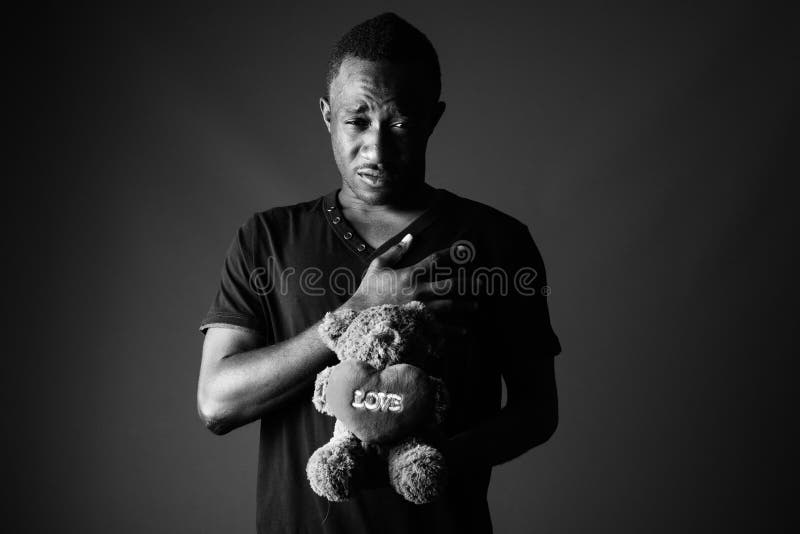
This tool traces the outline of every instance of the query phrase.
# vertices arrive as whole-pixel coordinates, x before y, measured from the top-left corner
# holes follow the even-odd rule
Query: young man
[[[397,15],[386,13],[352,28],[337,44],[330,57],[325,96],[319,100],[323,120],[330,133],[334,157],[342,179],[341,187],[311,201],[256,213],[239,229],[225,260],[220,288],[200,329],[206,333],[198,389],[198,410],[211,431],[220,434],[261,419],[257,507],[258,532],[351,533],[492,532],[486,497],[492,466],[509,460],[550,438],[558,423],[553,357],[562,350],[548,320],[544,266],[531,235],[522,223],[494,209],[425,184],[426,143],[446,108],[440,98],[440,69],[435,49],[424,35]],[[449,388],[451,402],[442,449],[448,463],[449,487],[439,501],[421,506],[407,502],[379,480],[346,502],[330,504],[312,492],[305,475],[306,462],[315,449],[330,439],[335,420],[316,411],[311,401],[315,373],[337,361],[315,331],[324,313],[341,308],[361,309],[383,303],[423,300],[447,329],[439,372]],[[501,374],[507,385],[507,404],[501,409]]]

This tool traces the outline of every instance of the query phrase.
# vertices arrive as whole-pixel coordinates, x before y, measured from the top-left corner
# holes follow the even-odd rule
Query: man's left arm
[[[494,340],[499,368],[505,382],[507,396],[505,406],[493,416],[478,423],[470,429],[451,438],[446,446],[450,462],[455,468],[459,465],[496,465],[506,462],[547,441],[554,433],[558,425],[558,401],[553,358],[561,351],[560,341],[551,328],[547,299],[549,293],[543,260],[526,226],[520,225],[512,234],[513,249],[507,253],[509,258],[503,263],[510,282],[508,294],[489,298],[493,305],[489,315],[493,320],[490,334]]]
[[[506,462],[547,441],[554,433],[558,424],[558,404],[553,357],[518,354],[516,358],[510,360],[503,372],[507,393],[507,404],[494,416],[483,421],[469,430],[451,437],[446,447],[446,458],[455,467],[480,464],[492,466]]]

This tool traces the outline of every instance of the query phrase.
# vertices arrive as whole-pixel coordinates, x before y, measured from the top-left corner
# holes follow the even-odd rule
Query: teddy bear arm
[[[322,413],[329,415],[334,415],[327,410],[326,394],[329,378],[331,373],[334,368],[332,365],[319,372],[316,378],[315,383],[312,401],[316,409]]]
[[[354,310],[347,308],[341,308],[333,312],[327,312],[320,323],[317,330],[324,343],[333,351],[338,354],[338,341],[359,313]]]

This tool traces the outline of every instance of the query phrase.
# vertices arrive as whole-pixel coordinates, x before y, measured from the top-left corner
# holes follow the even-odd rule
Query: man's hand
[[[401,305],[414,300],[423,301],[441,322],[446,334],[462,335],[466,333],[466,320],[471,313],[477,310],[477,296],[463,295],[453,298],[453,289],[460,287],[457,277],[428,281],[421,280],[435,267],[447,267],[454,263],[450,248],[441,249],[413,265],[399,269],[393,268],[406,253],[412,242],[412,234],[407,234],[398,244],[392,247],[371,262],[358,288],[344,306],[359,311],[375,305],[388,304]]]
[[[255,333],[220,327],[210,327],[205,337],[198,387],[198,409],[203,420],[211,431],[221,434],[261,417],[313,383],[316,373],[331,363],[332,353],[319,336],[317,330],[318,322],[296,336],[270,346],[260,346],[264,342]],[[400,269],[392,268],[405,253],[412,240],[409,235],[399,244],[374,260],[356,292],[342,307],[361,310],[374,305],[389,303],[401,304],[414,300],[422,300],[437,317],[444,330],[445,338],[458,339],[466,332],[463,319],[476,308],[473,300],[444,298],[455,286],[455,278],[421,283],[420,278],[439,262],[443,265],[452,260],[447,249],[439,251],[411,267]]]

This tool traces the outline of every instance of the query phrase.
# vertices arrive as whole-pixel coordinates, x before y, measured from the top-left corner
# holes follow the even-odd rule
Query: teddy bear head
[[[318,331],[328,347],[335,352],[340,361],[357,360],[366,363],[379,370],[398,363],[406,363],[420,365],[427,356],[435,356],[436,324],[430,311],[418,300],[401,305],[387,304],[370,307],[360,312],[345,308],[326,314]]]

